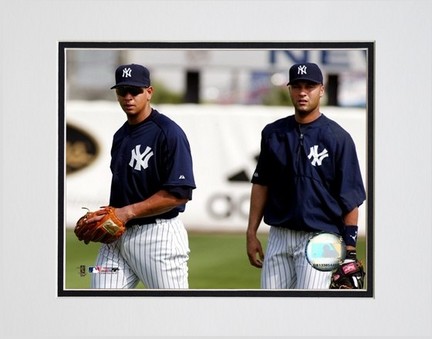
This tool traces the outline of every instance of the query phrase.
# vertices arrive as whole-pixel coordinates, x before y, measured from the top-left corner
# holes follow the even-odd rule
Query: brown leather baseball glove
[[[126,230],[125,224],[116,216],[114,207],[107,206],[101,209],[101,210],[93,212],[89,211],[77,221],[74,231],[79,240],[87,244],[91,242],[111,243],[118,239]],[[89,223],[87,221],[95,216],[104,216],[101,220]]]
[[[363,289],[364,285],[365,276],[366,274],[362,262],[356,258],[355,252],[351,253],[348,250],[347,259],[333,273],[331,279],[330,289]]]

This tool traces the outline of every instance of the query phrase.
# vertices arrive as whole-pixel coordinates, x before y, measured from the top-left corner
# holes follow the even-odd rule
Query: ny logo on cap
[[[125,78],[132,77],[131,71],[132,72],[131,68],[124,68],[123,71],[122,77]]]
[[[298,73],[296,74],[307,74],[307,69],[306,65],[301,65],[299,66],[298,67]]]

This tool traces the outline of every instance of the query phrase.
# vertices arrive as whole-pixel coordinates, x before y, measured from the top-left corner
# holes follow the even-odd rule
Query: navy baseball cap
[[[317,64],[313,63],[299,63],[292,66],[289,71],[289,81],[287,85],[289,85],[296,81],[300,81],[301,80],[306,81],[310,81],[316,83],[323,84],[323,76],[321,71]]]
[[[150,78],[150,74],[149,70],[145,67],[141,65],[135,64],[128,64],[126,65],[121,65],[116,69],[115,76],[116,84],[110,88],[113,89],[120,86],[148,87],[151,85]]]

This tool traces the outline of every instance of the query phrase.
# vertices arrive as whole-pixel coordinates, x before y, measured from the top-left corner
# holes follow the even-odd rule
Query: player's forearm
[[[188,199],[179,198],[171,194],[164,190],[161,190],[156,193],[147,199],[143,201],[126,206],[122,208],[125,216],[126,221],[137,218],[156,216],[167,212],[180,205],[187,203]]]
[[[256,234],[264,214],[264,208],[267,200],[268,194],[268,190],[267,186],[257,185],[259,184],[253,184],[251,192],[250,206],[249,217],[247,232],[247,236],[255,236]]]
[[[355,208],[346,214],[345,213],[344,220],[345,225],[357,225],[358,223],[358,218],[359,214],[357,206],[356,208]]]

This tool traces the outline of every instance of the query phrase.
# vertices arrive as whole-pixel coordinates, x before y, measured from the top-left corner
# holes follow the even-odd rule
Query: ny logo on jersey
[[[309,159],[313,158],[312,162],[310,163],[314,166],[321,166],[322,164],[323,159],[329,156],[328,152],[325,148],[322,152],[318,153],[318,145],[313,145],[315,146],[310,147],[310,152],[308,156]]]
[[[136,145],[134,149],[132,149],[131,154],[131,159],[128,165],[132,167],[136,170],[146,169],[148,166],[149,159],[153,156],[153,153],[150,147],[147,146],[143,154],[140,150],[141,146],[142,145]]]
[[[122,76],[123,78],[132,77],[131,71],[132,72],[131,68],[124,68],[123,71]]]

